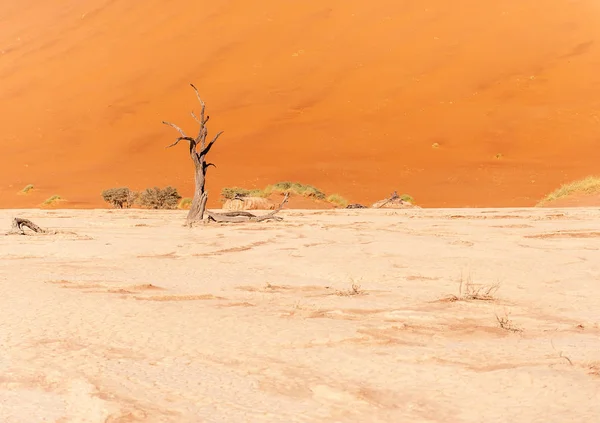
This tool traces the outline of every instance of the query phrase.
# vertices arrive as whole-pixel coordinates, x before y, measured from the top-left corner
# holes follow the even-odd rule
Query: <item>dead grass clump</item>
[[[505,313],[505,315],[501,317],[497,315],[495,315],[499,326],[503,329],[512,332],[522,332],[522,329],[516,326],[513,321],[509,318],[509,313]]]
[[[590,375],[600,377],[600,362],[596,362],[594,363],[590,363],[587,367]]]
[[[64,201],[64,199],[58,195],[54,195],[52,196],[43,202],[43,206],[51,206],[63,201]]]
[[[346,290],[336,290],[335,294],[339,296],[347,296],[364,295],[365,291],[362,290],[360,285],[355,283],[352,283],[351,288]]]
[[[579,193],[584,194],[592,194],[600,192],[600,177],[594,176],[589,176],[584,179],[564,184],[537,203],[536,206],[541,206],[567,196]]]
[[[32,184],[28,184],[27,186],[23,188],[20,192],[20,194],[28,194],[34,189],[34,185]]]
[[[336,206],[341,208],[345,208],[348,206],[348,202],[345,198],[338,194],[330,194],[326,199],[328,202]]]
[[[473,283],[470,275],[466,280],[461,276],[458,296],[452,295],[444,299],[444,301],[452,302],[459,301],[492,301],[496,299],[495,295],[500,288],[500,284],[498,283],[490,285],[478,285]]]
[[[221,196],[223,197],[222,201],[231,200],[240,197],[267,197],[268,195],[264,190],[252,189],[253,190],[237,187],[226,187],[221,190]]]
[[[190,208],[192,203],[192,198],[188,198],[190,197],[186,198],[183,198],[179,203],[177,207],[180,209],[184,209],[186,210]]]
[[[176,209],[179,202],[182,197],[175,188],[168,186],[162,189],[156,187],[152,188],[148,188],[143,192],[141,194],[139,198],[139,203],[142,207],[152,209]]]

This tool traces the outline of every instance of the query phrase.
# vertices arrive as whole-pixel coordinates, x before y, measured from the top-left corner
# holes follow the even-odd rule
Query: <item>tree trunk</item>
[[[201,165],[195,163],[195,188],[191,206],[186,219],[187,225],[191,225],[194,221],[200,221],[203,219],[207,201],[208,194],[205,191],[205,168]]]

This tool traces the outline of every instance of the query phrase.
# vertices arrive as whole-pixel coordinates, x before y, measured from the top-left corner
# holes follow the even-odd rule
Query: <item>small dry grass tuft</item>
[[[182,209],[185,210],[190,209],[192,202],[192,198],[183,198],[179,203],[177,207],[178,209]]]
[[[541,206],[567,196],[578,193],[587,194],[600,193],[600,177],[596,176],[588,176],[587,178],[562,185],[556,190],[549,194],[535,205],[537,206]]]
[[[63,198],[58,195],[54,195],[44,201],[43,206],[51,206],[63,201],[65,201]]]
[[[349,296],[364,295],[365,291],[361,289],[361,285],[354,283],[352,283],[351,288],[347,290],[336,290],[335,294],[339,296]]]
[[[29,194],[33,189],[34,191],[34,185],[32,184],[28,184],[27,186],[22,189],[19,193],[20,194]]]
[[[342,208],[346,208],[348,204],[348,202],[345,198],[338,194],[332,194],[328,196],[326,200],[330,203],[338,207]]]
[[[499,327],[507,331],[514,332],[522,332],[522,329],[516,326],[513,321],[509,318],[509,314],[511,313],[505,313],[505,315],[501,317],[495,314]]]
[[[466,280],[461,276],[458,296],[452,295],[443,299],[443,301],[451,302],[460,301],[492,301],[496,299],[495,295],[500,288],[500,284],[498,283],[490,285],[478,285],[473,283],[470,275]]]

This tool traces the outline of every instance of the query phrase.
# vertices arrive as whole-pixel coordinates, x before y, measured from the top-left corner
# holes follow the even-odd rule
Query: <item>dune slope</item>
[[[186,196],[192,192],[192,170],[184,147],[164,150],[176,134],[160,120],[173,120],[192,133],[195,129],[190,110],[199,108],[189,83],[196,83],[209,107],[211,131],[226,130],[211,158],[219,166],[210,175],[211,204],[216,204],[221,186],[261,186],[280,180],[298,180],[367,204],[397,190],[412,194],[422,206],[492,206],[531,205],[556,185],[598,171],[594,150],[600,128],[600,51],[598,47],[600,5],[592,0],[574,2],[521,0],[491,2],[464,0],[460,5],[442,0],[416,1],[380,0],[377,4],[356,0],[286,2],[266,0],[259,6],[244,0],[205,2],[187,0],[130,2],[123,0],[26,0],[0,3],[0,149],[0,207],[34,206],[55,193],[68,200],[69,207],[102,206],[101,189],[125,184],[133,188],[172,184]],[[28,195],[16,195],[28,183],[39,188]]]

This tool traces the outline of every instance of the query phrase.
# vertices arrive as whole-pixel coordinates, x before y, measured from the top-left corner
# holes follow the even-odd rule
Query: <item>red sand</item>
[[[172,120],[192,133],[196,127],[188,112],[199,109],[189,83],[195,83],[206,101],[211,118],[209,131],[226,130],[210,157],[219,166],[209,171],[210,202],[215,206],[222,186],[261,187],[279,180],[295,180],[345,195],[351,202],[372,203],[395,190],[411,194],[421,206],[529,206],[562,183],[598,172],[597,147],[600,131],[600,4],[595,0],[519,0],[450,2],[446,0],[412,1],[381,0],[375,4],[361,0],[297,1],[265,0],[259,3],[242,0],[212,2],[147,0],[140,2],[120,0],[22,0],[0,3],[0,150],[0,207],[34,206],[55,193],[67,199],[70,207],[102,207],[101,189],[126,185],[136,189],[171,184],[188,196],[193,188],[191,164],[184,147],[165,150],[176,134],[160,120]],[[28,183],[39,189],[29,196],[16,195]]]

